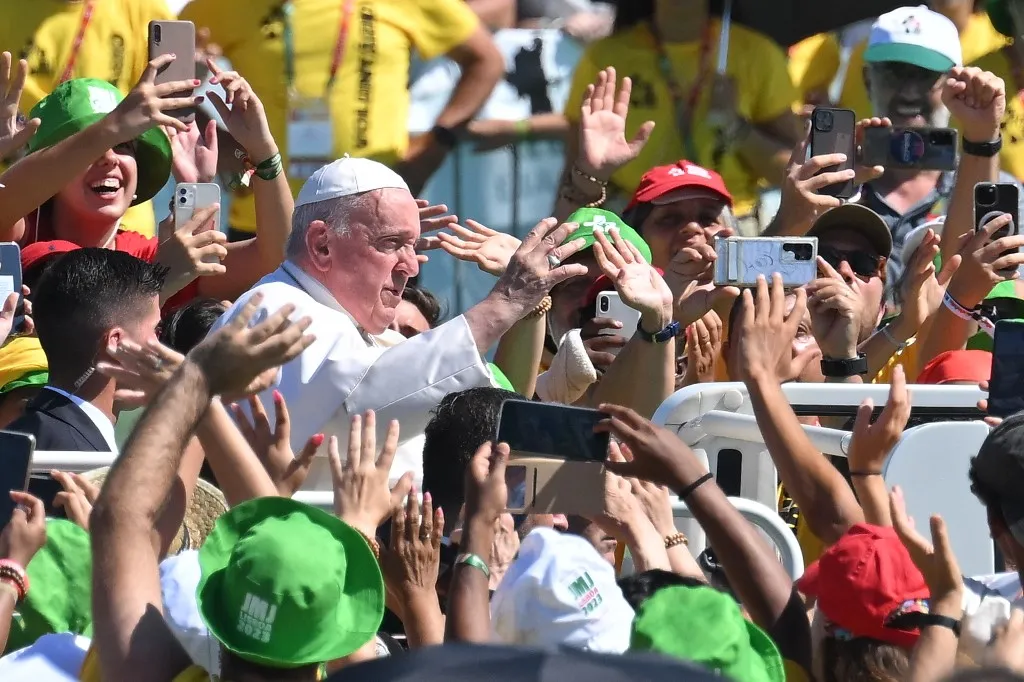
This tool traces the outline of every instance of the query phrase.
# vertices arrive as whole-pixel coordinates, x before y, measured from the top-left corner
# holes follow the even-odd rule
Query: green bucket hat
[[[113,110],[125,98],[115,86],[97,79],[80,78],[66,81],[58,86],[31,110],[29,117],[40,119],[40,127],[29,143],[29,153],[50,147],[97,122]],[[160,128],[151,128],[135,139],[138,179],[135,198],[132,205],[147,201],[157,194],[170,176],[172,161],[172,149],[167,135]]]
[[[653,651],[693,662],[739,682],[785,682],[783,659],[771,638],[762,630],[745,619],[733,598],[710,587],[691,587],[676,586],[661,589],[643,603],[637,613],[633,624],[630,651]]]
[[[30,645],[45,634],[69,632],[77,634],[88,634],[91,630],[91,556],[89,536],[86,531],[70,521],[50,518],[47,522],[47,541],[32,559],[26,569],[31,587],[24,601],[20,603],[12,622],[5,652],[13,651]]]
[[[201,575],[195,596],[200,614],[209,631],[225,648],[246,661],[278,668],[291,668],[338,659],[352,653],[374,637],[383,619],[385,591],[380,567],[365,539],[360,533],[329,513],[287,498],[267,497],[248,501],[220,516],[198,554]]]
[[[515,389],[503,371],[496,365],[492,363],[487,363],[493,382],[500,388],[510,391],[515,392]]]
[[[566,222],[579,224],[579,228],[569,235],[562,244],[567,243],[582,237],[585,241],[582,250],[592,247],[596,240],[594,231],[606,231],[613,228],[617,229],[621,238],[635,246],[650,264],[652,257],[650,247],[636,230],[627,224],[618,216],[610,211],[594,208],[581,208],[570,215]]]
[[[1012,38],[1016,38],[1013,17],[1009,9],[1009,3],[1015,0],[987,0],[986,7],[986,11],[993,27],[1000,33],[1005,36]]]

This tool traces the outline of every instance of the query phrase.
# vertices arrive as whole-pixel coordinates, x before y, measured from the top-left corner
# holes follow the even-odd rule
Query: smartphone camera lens
[[[950,146],[953,142],[953,135],[948,131],[933,131],[928,138],[931,145],[940,146]]]
[[[812,245],[807,243],[784,244],[783,251],[792,254],[793,260],[799,262],[806,262],[811,260],[813,251],[812,249]]]
[[[183,205],[187,203],[187,199],[185,196],[181,196],[179,199],[179,203]]]
[[[823,110],[814,112],[814,128],[820,132],[828,132],[832,130],[834,125],[834,118],[832,112]]]
[[[979,185],[976,191],[976,200],[979,206],[994,206],[997,200],[997,189],[993,184]]]
[[[160,43],[162,39],[162,27],[158,24],[153,26],[153,37],[156,44]]]
[[[609,309],[609,302],[607,298],[602,298],[600,301],[600,312],[607,313]]]

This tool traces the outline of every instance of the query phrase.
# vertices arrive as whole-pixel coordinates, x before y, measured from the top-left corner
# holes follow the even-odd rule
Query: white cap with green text
[[[962,64],[962,52],[957,28],[950,19],[922,5],[917,7],[902,7],[880,16],[872,26],[867,48],[864,54],[864,60],[869,63],[884,62],[898,62],[910,64],[932,71],[942,73]]]

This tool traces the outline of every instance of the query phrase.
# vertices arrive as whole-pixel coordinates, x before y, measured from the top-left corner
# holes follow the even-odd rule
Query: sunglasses
[[[877,275],[882,257],[863,251],[845,251],[832,247],[827,246],[823,247],[819,246],[818,255],[824,259],[828,264],[838,271],[842,262],[846,262],[857,277],[869,279]]]

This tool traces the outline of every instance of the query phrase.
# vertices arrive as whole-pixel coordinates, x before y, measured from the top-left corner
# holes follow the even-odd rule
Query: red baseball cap
[[[51,241],[35,242],[26,246],[21,249],[21,264],[23,272],[29,269],[34,265],[45,258],[53,255],[66,253],[81,248],[80,246],[71,242],[63,240],[53,240]]]
[[[992,356],[991,352],[980,350],[967,350],[959,349],[944,352],[934,357],[922,370],[916,383],[940,385],[955,381],[965,381],[975,384],[981,381],[989,381],[991,374]]]
[[[655,167],[644,174],[626,210],[630,209],[640,203],[652,202],[658,204],[673,203],[681,198],[674,195],[677,191],[686,188],[703,188],[719,196],[731,206],[734,202],[722,178],[717,172],[702,167],[685,160],[681,160],[674,164]]]
[[[867,637],[909,649],[913,647],[920,635],[919,629],[900,629],[887,624],[894,617],[913,612],[927,612],[926,600],[931,595],[923,577],[893,529],[865,524],[855,524],[814,563],[810,565],[798,583],[800,592],[817,599],[818,608],[831,624],[857,637]]]

